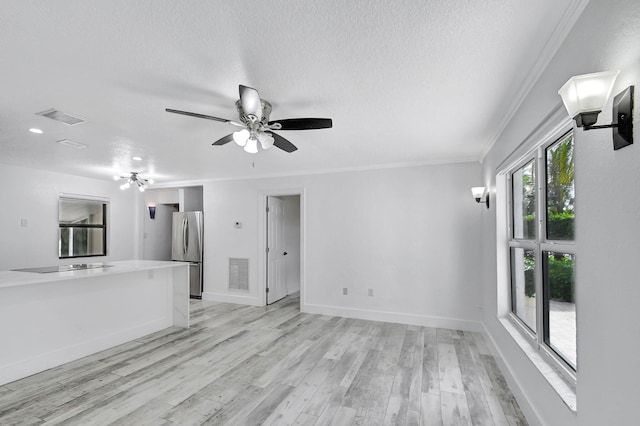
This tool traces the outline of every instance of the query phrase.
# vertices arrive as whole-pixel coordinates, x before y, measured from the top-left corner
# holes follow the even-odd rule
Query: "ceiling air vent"
[[[73,125],[83,123],[85,120],[72,116],[55,109],[51,109],[44,111],[37,113],[37,114],[69,125]]]
[[[63,139],[56,142],[62,145],[78,149],[87,147],[87,145],[82,143],[76,142],[70,140],[64,139]]]

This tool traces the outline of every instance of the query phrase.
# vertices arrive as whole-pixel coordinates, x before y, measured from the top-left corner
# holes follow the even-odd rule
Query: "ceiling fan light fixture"
[[[269,133],[264,132],[260,132],[258,135],[258,141],[259,139],[261,145],[264,150],[271,148],[273,145],[275,140],[274,139]]]
[[[247,140],[248,140],[250,136],[250,132],[246,129],[242,129],[233,133],[233,138],[236,143],[237,144],[242,147],[243,147],[247,144]]]
[[[257,143],[257,139],[253,137],[249,137],[251,138],[247,139],[246,144],[244,147],[244,149],[246,152],[254,154],[258,152]]]

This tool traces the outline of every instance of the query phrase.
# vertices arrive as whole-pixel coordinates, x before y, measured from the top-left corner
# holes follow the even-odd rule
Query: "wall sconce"
[[[156,207],[154,206],[148,206],[150,219],[155,219]]]
[[[489,194],[485,187],[472,187],[471,189],[473,196],[477,203],[485,203],[487,210],[490,206],[490,201]]]
[[[630,86],[613,98],[613,123],[606,125],[595,125],[599,114],[604,107],[611,93],[615,81],[620,71],[607,71],[603,72],[575,76],[569,79],[558,92],[562,98],[565,107],[570,115],[576,122],[577,127],[582,127],[586,130],[612,128],[614,151],[633,143],[633,108],[634,86]]]

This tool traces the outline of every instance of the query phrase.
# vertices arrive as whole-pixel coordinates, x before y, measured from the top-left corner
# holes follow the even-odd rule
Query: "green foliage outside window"
[[[549,282],[554,284],[550,286],[550,300],[574,303],[574,293],[573,289],[574,275],[574,262],[572,257],[566,256],[554,256],[552,255],[548,257]],[[525,293],[527,297],[535,297],[535,279],[533,263],[533,258],[524,258],[525,268]]]
[[[548,239],[553,240],[574,240],[574,224],[575,214],[572,212],[569,211],[555,214],[549,214],[547,218],[547,231]],[[536,223],[535,220],[535,216],[532,214],[524,217],[526,229],[527,229],[528,235],[534,235]]]
[[[573,133],[553,145],[546,150],[547,160],[547,166],[546,170],[547,176],[546,194],[547,212],[547,240],[574,240],[574,228],[573,224],[575,215],[574,204],[575,197],[574,184],[575,171],[573,157]]]

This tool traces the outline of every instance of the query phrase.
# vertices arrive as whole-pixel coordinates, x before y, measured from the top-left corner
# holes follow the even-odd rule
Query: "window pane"
[[[533,250],[528,250],[520,248],[511,248],[511,280],[512,310],[532,331],[536,332],[536,305],[535,282],[535,255]]]
[[[513,210],[512,214],[513,220],[513,238],[520,239],[534,239],[536,235],[536,225],[535,214],[536,208],[535,185],[535,173],[534,162],[532,161],[527,164],[512,174],[513,196]]]
[[[104,232],[103,228],[88,228],[67,227],[60,228],[59,243],[59,258],[84,256],[105,255],[104,244]]]
[[[70,249],[69,244],[70,228],[59,228],[59,257],[65,257],[69,256]]]
[[[546,199],[547,203],[547,238],[551,240],[574,240],[574,201],[575,197],[574,188],[573,134],[571,133],[546,149],[547,181]]]
[[[65,224],[98,224],[102,225],[104,220],[103,215],[103,207],[104,203],[100,201],[64,199],[59,199],[59,222]]]
[[[574,294],[575,278],[575,256],[570,254],[544,251],[543,255],[544,259],[544,280],[546,329],[544,338],[545,342],[575,368],[577,359],[576,350],[576,308]]]

